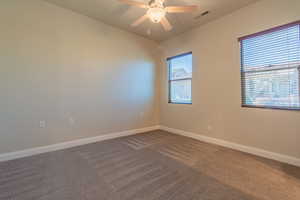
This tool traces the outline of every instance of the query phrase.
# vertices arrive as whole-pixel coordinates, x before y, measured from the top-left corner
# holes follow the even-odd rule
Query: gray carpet
[[[48,153],[26,158],[0,163],[0,200],[33,200],[37,199],[46,200],[300,200],[300,168],[299,168],[214,145],[201,142],[188,138],[171,134],[161,131],[155,131],[147,133],[96,143],[56,152]]]

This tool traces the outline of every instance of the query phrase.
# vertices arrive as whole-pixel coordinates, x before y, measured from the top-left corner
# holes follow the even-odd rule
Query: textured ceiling
[[[255,2],[259,0],[165,0],[165,6],[176,5],[198,5],[199,7],[198,11],[191,13],[175,13],[177,14],[170,13],[166,16],[173,26],[172,30],[168,32],[165,32],[161,25],[152,23],[148,20],[137,27],[131,27],[130,24],[138,18],[145,14],[146,10],[142,8],[131,6],[121,3],[117,0],[45,0],[49,2],[99,20],[103,22],[137,34],[157,41],[162,41],[180,33],[184,32],[196,26],[199,26],[213,20],[230,13],[240,8]],[[200,17],[204,11],[209,11],[211,12],[207,15]],[[147,3],[147,0],[135,0],[137,1]]]

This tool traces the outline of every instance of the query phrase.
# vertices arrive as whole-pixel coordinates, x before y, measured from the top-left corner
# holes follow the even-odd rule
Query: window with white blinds
[[[241,48],[241,57],[242,65],[241,69],[242,83],[242,105],[248,107],[274,108],[283,109],[291,109],[300,110],[300,50],[300,22],[299,22],[279,27],[259,33],[240,38]]]

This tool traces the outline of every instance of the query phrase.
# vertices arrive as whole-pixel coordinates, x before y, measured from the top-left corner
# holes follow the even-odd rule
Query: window
[[[192,86],[192,53],[188,53],[180,55],[170,58],[167,59],[169,68],[169,103],[187,104],[191,104],[192,102],[192,96],[191,92]]]
[[[300,94],[299,96],[300,83],[300,22],[296,22],[259,33],[240,38],[241,48],[241,57],[242,65],[241,69],[242,85],[242,105],[246,107],[255,107],[300,110]]]

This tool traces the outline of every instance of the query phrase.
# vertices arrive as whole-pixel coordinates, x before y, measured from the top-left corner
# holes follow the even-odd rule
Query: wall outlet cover
[[[41,129],[42,128],[46,128],[46,121],[42,120],[44,121],[40,121],[39,125]]]

